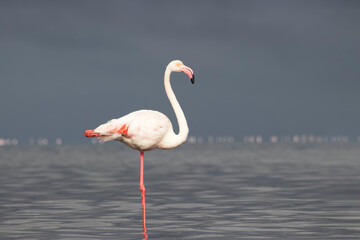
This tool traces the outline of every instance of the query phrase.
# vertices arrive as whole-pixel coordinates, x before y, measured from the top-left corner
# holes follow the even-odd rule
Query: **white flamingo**
[[[170,85],[170,76],[172,72],[183,72],[187,74],[193,84],[195,79],[193,70],[185,65],[179,60],[174,60],[169,63],[165,70],[164,79],[165,90],[175,113],[179,126],[179,133],[175,135],[171,122],[167,116],[160,112],[151,110],[142,110],[136,111],[117,119],[113,119],[93,130],[86,130],[84,134],[87,137],[96,137],[104,141],[114,140],[124,142],[127,146],[140,151],[140,189],[142,194],[143,210],[143,224],[144,232],[146,232],[145,221],[145,188],[143,178],[143,171],[144,151],[152,150],[156,148],[165,149],[171,149],[180,145],[186,141],[189,130],[185,116]]]

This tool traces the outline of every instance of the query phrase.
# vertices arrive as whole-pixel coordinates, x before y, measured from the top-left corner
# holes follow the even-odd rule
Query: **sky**
[[[171,75],[172,86],[186,116],[191,136],[234,136],[237,140],[246,135],[260,134],[266,137],[277,135],[312,134],[322,136],[345,135],[355,139],[360,135],[360,2],[348,0],[304,1],[255,0],[243,1],[108,1],[37,1],[18,1],[2,0],[0,7],[0,138],[17,138],[25,143],[31,137],[61,138],[68,143],[85,143],[90,141],[83,136],[84,129],[92,129],[109,120],[139,109],[151,109],[163,112],[170,118],[176,131],[177,125],[175,115],[165,94],[163,83],[164,70],[171,60],[178,59],[195,71],[196,81],[193,86],[185,74],[175,73]]]

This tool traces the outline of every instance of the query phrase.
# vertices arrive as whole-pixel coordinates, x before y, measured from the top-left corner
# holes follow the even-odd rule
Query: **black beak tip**
[[[195,80],[195,76],[193,74],[191,79],[190,79],[192,84],[194,84]]]

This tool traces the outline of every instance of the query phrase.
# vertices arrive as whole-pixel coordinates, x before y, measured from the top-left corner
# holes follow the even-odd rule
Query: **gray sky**
[[[63,138],[65,142],[88,142],[83,136],[83,130],[93,128],[110,119],[120,117],[132,111],[143,109],[158,110],[168,115],[177,130],[175,116],[163,90],[163,73],[169,61],[178,58],[195,71],[196,84],[192,85],[185,74],[172,74],[172,85],[188,120],[191,135],[216,136],[231,135],[237,138],[250,134],[281,135],[302,133],[320,135],[348,135],[353,138],[360,136],[360,1],[258,1],[0,1],[0,137],[15,137],[26,143],[29,137]]]

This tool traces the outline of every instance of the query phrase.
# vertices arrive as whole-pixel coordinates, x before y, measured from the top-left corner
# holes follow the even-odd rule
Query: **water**
[[[170,151],[155,150],[145,153],[145,177],[148,239],[352,239],[360,239],[360,144],[337,144],[310,145],[288,144],[266,144],[256,145],[236,144],[231,145],[186,145]],[[0,239],[139,239],[143,239],[141,198],[139,188],[139,153],[120,145],[111,144],[99,146],[22,147],[0,148]]]

